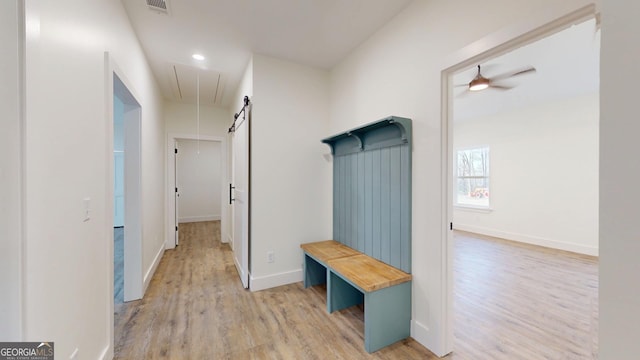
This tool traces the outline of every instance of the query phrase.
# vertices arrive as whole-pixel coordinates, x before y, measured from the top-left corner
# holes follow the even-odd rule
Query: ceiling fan
[[[509,86],[497,84],[497,82],[508,79],[525,74],[536,72],[536,70],[534,67],[530,66],[523,69],[512,71],[491,77],[484,77],[481,73],[481,67],[479,64],[476,69],[478,69],[477,74],[468,84],[464,84],[456,85],[456,87],[467,87],[467,90],[472,92],[484,90],[490,88],[501,90],[508,90],[514,87],[513,86]]]

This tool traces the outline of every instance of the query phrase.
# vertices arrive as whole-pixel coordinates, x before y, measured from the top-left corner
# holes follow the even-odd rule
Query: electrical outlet
[[[272,251],[268,251],[267,254],[267,262],[270,263],[274,263],[275,259],[275,253]]]

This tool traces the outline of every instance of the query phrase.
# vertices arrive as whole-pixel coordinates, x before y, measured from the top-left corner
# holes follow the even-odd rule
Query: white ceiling
[[[489,78],[493,76],[529,66],[534,66],[537,72],[519,76],[507,81],[501,81],[497,84],[516,87],[505,91],[489,89],[478,92],[467,92],[465,87],[454,88],[454,120],[459,121],[484,116],[547,101],[572,97],[584,94],[599,92],[599,73],[600,31],[596,31],[596,20],[590,20],[515,50],[506,54],[482,63],[482,75]],[[465,84],[475,77],[477,70],[475,67],[454,75],[453,84]]]
[[[201,93],[201,103],[228,107],[252,53],[263,54],[321,68],[330,68],[407,6],[411,0],[167,0],[169,14],[163,14],[150,10],[144,0],[122,0],[134,28],[141,42],[165,98],[190,103],[195,103],[196,73],[200,73]],[[192,53],[200,53],[207,59],[200,62],[191,58]],[[217,90],[217,101],[213,100]],[[189,71],[188,67],[199,69]]]

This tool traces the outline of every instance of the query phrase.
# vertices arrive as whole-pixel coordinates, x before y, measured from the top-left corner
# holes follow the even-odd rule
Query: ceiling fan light
[[[469,90],[472,91],[480,91],[488,88],[489,86],[489,81],[486,79],[483,78],[479,79],[475,79],[469,83]]]

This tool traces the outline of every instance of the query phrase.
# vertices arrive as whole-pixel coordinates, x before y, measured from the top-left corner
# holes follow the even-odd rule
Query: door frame
[[[124,284],[125,301],[141,299],[144,293],[144,282],[142,266],[142,240],[143,236],[142,221],[142,195],[141,166],[142,158],[141,137],[142,123],[141,118],[142,108],[136,91],[132,84],[109,52],[104,52],[105,72],[105,131],[107,138],[105,149],[105,159],[107,180],[106,185],[105,213],[107,217],[105,223],[106,252],[108,268],[107,274],[109,301],[107,315],[109,327],[108,332],[113,350],[114,332],[114,233],[113,229],[114,221],[114,166],[113,152],[114,133],[113,110],[115,91],[126,90],[126,99],[121,99],[129,109],[125,111],[125,137],[131,142],[125,144],[125,153],[130,152],[129,166],[125,158],[125,239],[125,260]],[[117,77],[121,84],[117,84],[113,77]],[[127,121],[131,126],[127,128]]]
[[[165,200],[166,216],[166,220],[165,249],[175,249],[175,227],[177,225],[175,206],[176,206],[175,197],[176,180],[175,178],[176,170],[174,158],[175,154],[174,150],[176,141],[183,140],[198,140],[219,142],[221,145],[221,160],[220,164],[221,168],[221,201],[220,205],[221,223],[221,241],[226,243],[224,234],[227,232],[227,223],[228,225],[226,201],[224,201],[226,192],[227,191],[225,186],[228,182],[227,155],[227,143],[226,138],[218,136],[201,135],[185,133],[169,133],[167,136],[167,151],[166,166],[167,172],[166,176],[167,180],[167,195]]]
[[[522,22],[482,38],[450,55],[443,63],[441,67],[441,185],[442,222],[441,233],[442,282],[443,286],[441,315],[443,320],[443,330],[441,340],[435,353],[443,356],[453,351],[454,333],[453,312],[453,232],[450,227],[453,221],[453,210],[454,206],[453,193],[454,173],[453,130],[453,84],[452,79],[454,74],[480,62],[499,56],[523,46],[549,36],[573,25],[598,16],[597,6],[593,3],[579,8],[567,9],[564,16],[559,17],[546,13],[529,17],[528,21]]]

